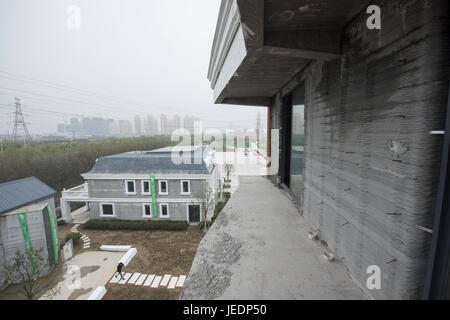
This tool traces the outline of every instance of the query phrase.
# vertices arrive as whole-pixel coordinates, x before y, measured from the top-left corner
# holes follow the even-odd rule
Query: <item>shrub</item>
[[[58,220],[57,221],[57,225],[59,226],[63,226],[67,224],[64,220],[60,219]]]
[[[216,205],[214,209],[214,214],[212,218],[212,222],[214,222],[227,203],[231,195],[229,192],[225,192],[224,195],[224,199],[223,201],[219,201]]]
[[[78,232],[72,232],[68,234],[67,234],[65,238],[65,242],[70,241],[71,239],[73,240],[73,244],[76,245],[79,241],[82,236],[82,234]]]
[[[87,229],[108,230],[176,230],[174,231],[182,230],[186,230],[188,227],[188,223],[184,221],[158,221],[160,220],[152,221],[139,221],[117,220],[109,220],[91,219],[84,224],[83,228]]]

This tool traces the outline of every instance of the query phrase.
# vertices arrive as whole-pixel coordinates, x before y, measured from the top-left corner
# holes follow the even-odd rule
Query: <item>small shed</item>
[[[17,250],[25,251],[28,246],[38,249],[43,248],[42,256],[52,265],[58,261],[58,255],[59,247],[57,234],[57,225],[55,211],[55,203],[54,198],[56,191],[35,177],[31,177],[23,179],[0,184],[0,289],[7,285],[2,265],[10,263]]]

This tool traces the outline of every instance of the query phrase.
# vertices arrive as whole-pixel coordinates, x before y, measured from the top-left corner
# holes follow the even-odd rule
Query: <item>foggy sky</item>
[[[255,127],[257,113],[261,111],[262,125],[266,123],[266,108],[219,105],[214,105],[212,91],[207,76],[210,53],[221,0],[0,0],[0,134],[12,133],[14,96],[20,97],[23,104],[26,121],[32,134],[43,134],[56,132],[56,123],[68,122],[72,116],[100,116],[105,118],[133,120],[134,116],[152,114],[159,119],[161,112],[171,117],[175,114],[201,116],[207,127],[228,128]],[[74,4],[81,8],[81,24],[79,30],[68,30],[66,8]],[[89,91],[96,95],[88,95],[84,92],[59,90],[53,84],[62,85]]]

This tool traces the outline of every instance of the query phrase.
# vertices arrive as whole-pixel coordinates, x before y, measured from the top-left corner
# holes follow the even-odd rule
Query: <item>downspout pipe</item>
[[[431,300],[445,299],[450,294],[447,290],[450,279],[448,279],[449,271],[450,232],[450,163],[449,159],[450,137],[450,87],[449,90],[445,132],[440,179],[434,223],[431,250],[428,263],[428,267],[425,284],[424,299]]]

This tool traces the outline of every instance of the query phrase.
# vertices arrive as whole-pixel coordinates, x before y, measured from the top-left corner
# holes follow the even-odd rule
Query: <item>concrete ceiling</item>
[[[333,28],[342,28],[346,22],[358,13],[367,5],[367,1],[357,0],[291,0],[287,1],[279,0],[264,0],[264,23],[265,31],[290,30],[320,29]]]
[[[368,1],[360,0],[246,0],[237,0],[240,13],[241,22],[253,31],[253,35],[245,37],[245,44],[248,54],[217,98],[215,103],[223,103],[249,105],[269,105],[272,97],[312,60],[332,60],[340,57],[342,28],[369,3]]]

